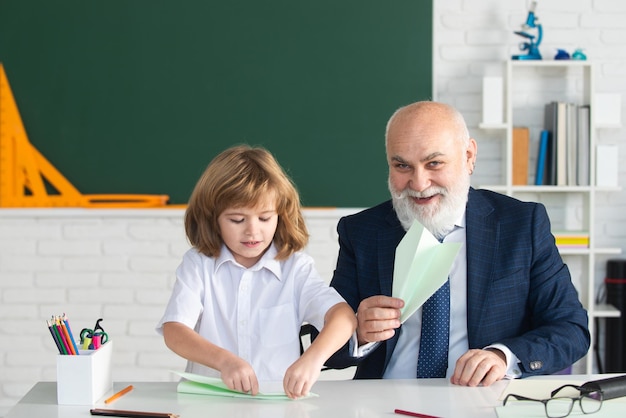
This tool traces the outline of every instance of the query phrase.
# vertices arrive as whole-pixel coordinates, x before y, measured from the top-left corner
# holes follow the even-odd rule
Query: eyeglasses
[[[602,391],[585,389],[579,386],[571,385],[564,385],[551,392],[551,398],[547,399],[536,399],[514,394],[508,394],[504,400],[503,406],[506,406],[508,399],[512,397],[520,401],[530,401],[541,402],[544,406],[547,418],[563,418],[568,416],[572,411],[574,403],[578,401],[580,408],[584,414],[592,414],[598,412],[601,408],[604,396]],[[569,387],[579,390],[580,396],[575,397],[569,396],[556,396],[562,389]]]

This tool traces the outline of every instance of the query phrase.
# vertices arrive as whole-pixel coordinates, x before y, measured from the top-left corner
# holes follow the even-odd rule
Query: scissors
[[[103,319],[99,318],[96,323],[93,329],[83,328],[80,333],[80,343],[83,350],[92,349],[97,349],[108,341],[108,334],[104,330],[100,324]]]

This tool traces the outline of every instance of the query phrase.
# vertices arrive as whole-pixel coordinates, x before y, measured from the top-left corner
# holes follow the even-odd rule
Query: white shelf
[[[621,313],[618,309],[611,305],[607,304],[598,304],[593,307],[593,310],[590,310],[590,317],[595,318],[617,318],[621,317]]]
[[[602,129],[620,129],[623,127],[621,123],[614,123],[616,124],[608,123],[598,123],[596,126],[597,128]]]
[[[595,158],[596,132],[600,127],[595,122],[594,85],[593,66],[592,62],[586,61],[528,60],[512,60],[506,62],[505,75],[505,122],[501,124],[482,123],[478,126],[482,129],[504,130],[506,141],[503,147],[502,184],[484,185],[480,187],[523,199],[528,199],[528,194],[534,194],[539,201],[544,198],[551,203],[547,207],[549,213],[553,210],[567,210],[570,198],[579,203],[576,209],[578,225],[569,226],[565,223],[565,229],[573,228],[588,231],[590,240],[590,248],[559,248],[560,255],[569,257],[566,261],[577,266],[581,273],[581,280],[577,285],[582,304],[587,307],[590,318],[611,318],[620,317],[620,311],[608,304],[596,304],[596,255],[614,255],[622,253],[620,248],[601,248],[595,246],[597,232],[595,226],[596,195],[602,193],[620,191],[622,187],[603,187],[595,186]],[[512,185],[513,139],[513,126],[529,126],[538,135],[543,126],[544,105],[552,101],[564,101],[590,105],[590,159],[589,164],[590,186]],[[591,349],[584,358],[586,373],[593,373],[595,357],[592,350],[595,344],[592,340]],[[595,321],[589,321],[589,329],[593,340]],[[579,257],[579,261],[570,257]],[[554,218],[564,223],[563,219]],[[601,126],[611,128],[616,126]]]
[[[521,186],[517,185],[481,185],[480,188],[501,192],[507,192],[509,189],[511,192],[528,193],[562,193],[585,192],[589,192],[593,189],[597,192],[617,192],[622,190],[622,188],[618,186],[614,187],[606,186],[562,186],[544,185],[540,186],[526,185]]]
[[[514,67],[556,67],[560,68],[567,67],[588,67],[592,66],[592,62],[585,60],[511,60],[507,62]]]
[[[621,253],[621,248],[592,248],[594,249],[588,248],[559,248],[559,253],[562,255],[590,255],[588,254],[616,255]]]
[[[479,124],[479,128],[489,130],[491,129],[496,130],[500,129],[501,130],[507,129],[508,125],[509,124],[503,123],[496,124],[492,123],[485,123],[483,122]]]

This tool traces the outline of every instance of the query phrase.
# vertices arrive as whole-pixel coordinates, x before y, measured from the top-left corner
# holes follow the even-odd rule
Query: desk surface
[[[132,383],[135,389],[107,406],[103,402],[93,406],[99,408],[158,412],[179,414],[181,418],[211,417],[245,418],[316,418],[353,417],[364,418],[404,416],[394,414],[395,408],[441,417],[498,417],[494,408],[502,403],[497,399],[507,386],[507,381],[497,382],[489,387],[464,387],[452,385],[447,379],[373,380],[317,381],[313,390],[319,397],[293,401],[278,401],[226,398],[202,395],[180,394],[176,392],[176,382],[148,382]],[[57,405],[55,382],[39,382],[11,409],[5,418],[21,418],[52,417],[69,418],[92,417],[89,413],[90,406],[69,406]],[[130,383],[114,383],[114,391],[120,390]],[[584,380],[590,376],[570,376]]]

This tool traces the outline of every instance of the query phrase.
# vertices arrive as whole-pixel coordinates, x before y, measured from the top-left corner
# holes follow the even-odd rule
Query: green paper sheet
[[[419,222],[415,221],[396,248],[394,267],[392,295],[405,300],[405,305],[401,312],[401,322],[403,323],[422,306],[425,301],[446,281],[455,258],[461,247],[461,243],[441,243],[425,228]]]
[[[246,398],[262,400],[292,400],[282,390],[278,391],[265,392],[261,392],[254,396],[229,389],[223,381],[219,378],[206,376],[185,372],[181,372],[171,371],[186,379],[178,383],[177,392],[227,397]],[[282,387],[282,382],[260,382],[261,388],[264,386]],[[298,399],[302,399],[319,396],[311,392],[307,396]]]

